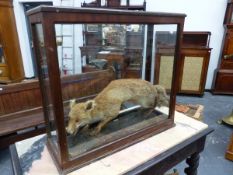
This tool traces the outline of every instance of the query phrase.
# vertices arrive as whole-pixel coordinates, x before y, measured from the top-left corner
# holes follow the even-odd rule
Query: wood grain
[[[6,68],[8,72],[8,76],[9,80],[14,82],[23,80],[24,78],[24,72],[21,53],[20,49],[18,36],[16,28],[15,17],[13,9],[12,0],[2,0],[0,3],[0,41],[3,46],[4,53],[6,61],[7,66]],[[3,82],[8,82],[10,81],[5,81],[5,78],[2,79],[0,75],[0,82],[5,83]]]
[[[232,134],[229,144],[228,148],[225,155],[225,158],[230,160],[233,161],[233,134]]]

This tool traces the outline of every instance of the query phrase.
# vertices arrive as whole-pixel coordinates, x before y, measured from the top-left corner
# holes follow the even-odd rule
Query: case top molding
[[[186,16],[186,14],[180,13],[176,13],[156,12],[135,11],[127,10],[112,9],[96,8],[75,8],[55,6],[48,6],[42,5],[28,11],[27,14],[29,18],[33,18],[33,16],[36,16],[34,20],[33,21],[34,23],[38,23],[42,22],[42,17],[44,17],[40,14],[47,14],[49,13],[50,15],[60,13],[61,15],[64,14],[66,15],[83,14],[87,13],[92,14],[104,14],[124,16],[132,16],[136,17],[149,16],[157,18],[160,18],[160,20],[157,20],[156,24],[161,24],[159,23],[167,24],[171,24],[171,22],[174,24],[183,23],[183,21]],[[149,23],[154,24],[156,23],[153,21],[145,21],[141,20],[140,21],[138,17],[138,23],[143,24]],[[54,21],[59,22],[66,22],[58,19],[54,19]],[[77,19],[77,21],[81,21],[84,19]],[[113,21],[110,17],[108,21]],[[125,22],[129,21],[126,18]],[[92,18],[92,22],[93,24],[93,20]],[[105,22],[107,22],[106,19]],[[69,19],[68,22],[69,24]],[[119,23],[121,22],[120,20]]]

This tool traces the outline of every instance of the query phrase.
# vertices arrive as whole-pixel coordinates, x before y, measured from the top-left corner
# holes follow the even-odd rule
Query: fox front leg
[[[94,136],[100,133],[100,132],[110,121],[114,120],[117,116],[118,115],[111,117],[109,117],[105,120],[101,121],[90,134],[92,136]]]

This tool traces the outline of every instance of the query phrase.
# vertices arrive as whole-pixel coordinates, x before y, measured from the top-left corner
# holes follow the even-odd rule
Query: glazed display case
[[[47,146],[60,172],[66,173],[90,163],[93,161],[117,151],[165,130],[174,126],[174,115],[175,109],[176,93],[178,86],[178,76],[180,61],[180,53],[181,39],[185,15],[183,14],[163,13],[141,12],[117,10],[78,8],[68,8],[41,6],[28,12],[32,30],[38,69],[39,80],[42,93],[43,107],[47,129]],[[87,64],[85,58],[81,53],[81,48],[85,43],[82,37],[84,31],[83,27],[89,25],[89,30],[96,30],[95,25],[100,26],[110,26],[120,30],[125,31],[134,26],[143,27],[145,31],[145,38],[142,42],[143,48],[141,55],[143,61],[142,70],[146,73],[145,66],[146,60],[153,60],[156,51],[153,46],[156,41],[156,31],[169,31],[176,34],[174,44],[174,60],[173,65],[168,68],[172,70],[171,87],[167,95],[164,87],[150,83],[140,79],[121,79],[124,65],[128,64],[127,53],[117,54],[116,45],[108,50],[100,50],[98,54],[107,55],[107,59],[115,63],[113,67],[108,67],[106,59],[92,59],[92,70],[83,72],[81,67]],[[73,68],[68,74],[64,72],[64,64],[61,59],[61,43],[67,43],[66,49],[71,50],[66,52],[67,62],[67,68],[71,58],[78,62]],[[68,26],[72,26],[72,30],[66,30],[66,35],[60,36],[60,29]],[[71,35],[69,33],[75,34],[72,39],[76,42],[73,44],[65,38]],[[121,39],[116,36],[114,37],[115,44]],[[156,71],[152,67],[151,74],[155,74]],[[124,47],[127,47],[127,42],[123,42]],[[150,103],[146,104],[149,99]]]

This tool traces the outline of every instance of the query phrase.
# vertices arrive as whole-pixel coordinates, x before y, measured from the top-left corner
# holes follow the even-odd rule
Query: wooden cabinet
[[[182,48],[181,55],[182,62],[180,76],[179,93],[203,95],[205,87],[206,80],[208,67],[210,55],[210,50],[212,49],[206,48]]]
[[[12,3],[12,0],[4,0],[0,1],[0,83],[6,83],[19,81],[23,79],[24,77],[24,73],[21,54],[20,49],[16,27],[15,20]]]
[[[224,44],[221,57],[220,64],[218,68],[216,70],[215,81],[213,89],[213,93],[220,94],[233,94],[233,26],[227,26],[225,35]]]
[[[220,94],[233,94],[233,15],[232,17],[233,11],[233,0],[229,0],[227,6],[224,22],[225,32],[222,49],[221,58],[219,62],[220,63],[218,67],[215,72],[215,80],[213,84],[213,93]]]
[[[97,59],[105,59],[107,62],[109,67],[110,66],[115,66],[116,70],[116,74],[118,78],[122,78],[125,77],[127,64],[127,61],[124,55],[124,53],[118,52],[110,52],[106,54],[107,53],[103,53],[99,52],[97,55]],[[117,65],[117,66],[114,65],[118,64]]]
[[[226,159],[228,159],[232,161],[233,161],[233,135],[232,133],[231,139],[229,143],[229,145],[225,155]]]
[[[127,31],[126,34],[126,46],[127,46],[124,50],[125,56],[128,61],[129,65],[126,68],[125,78],[141,78],[142,72],[142,68],[143,56],[142,58],[143,53],[144,35],[144,26],[140,26],[142,27],[142,30],[138,32]]]
[[[108,0],[107,2],[107,6],[110,7],[119,7],[121,4],[121,0]]]
[[[0,44],[0,80],[5,81],[3,80],[7,81],[9,80],[8,67],[6,63],[5,62],[5,56],[2,44],[1,45],[2,41]]]
[[[178,91],[179,93],[190,94],[203,95],[205,86],[208,68],[211,50],[211,48],[209,48],[210,32],[183,32],[183,43],[181,51],[181,62],[179,74],[179,82]],[[175,52],[174,48],[172,44],[175,39],[176,39],[175,34],[171,34],[162,32],[157,36],[159,44],[156,50],[155,65],[155,69],[154,84],[160,84],[164,86],[169,90],[171,86],[171,77],[173,69],[174,52]]]

